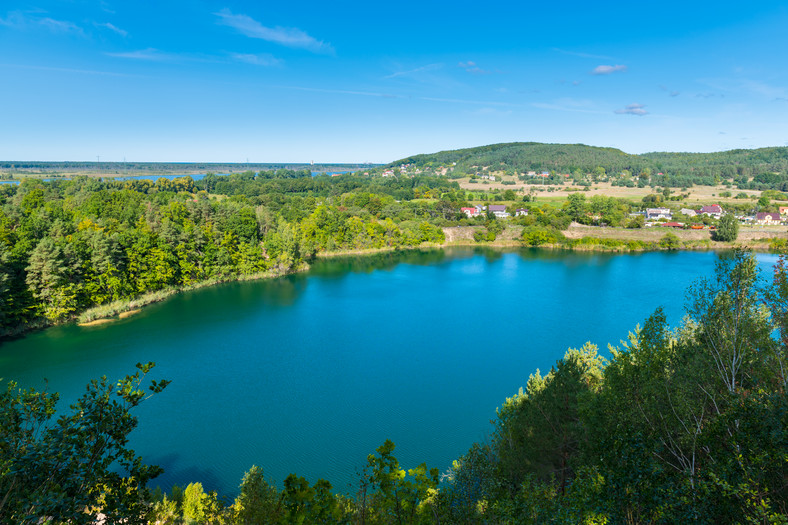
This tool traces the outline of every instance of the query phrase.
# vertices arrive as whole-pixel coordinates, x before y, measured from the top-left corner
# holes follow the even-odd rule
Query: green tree
[[[679,249],[680,245],[680,241],[678,237],[672,232],[668,232],[660,239],[659,243],[659,247],[670,250],[675,250]]]
[[[73,269],[69,264],[63,250],[50,238],[46,236],[36,247],[30,255],[29,263],[26,269],[27,273],[26,281],[33,294],[42,303],[42,312],[49,320],[59,320],[65,318],[78,308],[78,300],[76,296],[78,292],[77,284],[72,281]]]
[[[566,212],[573,221],[579,222],[584,218],[586,211],[586,199],[584,194],[580,193],[571,193],[569,196],[565,206]]]
[[[151,381],[147,393],[143,388],[144,377],[154,367],[153,363],[137,365],[138,371],[113,384],[104,378],[91,381],[82,397],[53,423],[58,395],[32,390],[23,390],[11,381],[0,395],[0,523],[39,523],[42,518],[51,517],[57,522],[80,524],[94,524],[100,511],[112,523],[144,524],[150,494],[145,484],[162,472],[159,467],[144,465],[140,457],[127,447],[129,433],[137,426],[137,420],[130,411],[152,395],[161,392],[170,381]]]
[[[264,479],[263,469],[253,465],[244,475],[240,488],[240,493],[234,502],[235,522],[239,525],[255,525],[263,523],[275,523],[282,517],[282,510],[278,491]]]
[[[739,224],[735,217],[732,213],[728,213],[723,215],[719,222],[717,229],[713,233],[713,239],[716,241],[727,242],[731,242],[736,240],[738,236]]]

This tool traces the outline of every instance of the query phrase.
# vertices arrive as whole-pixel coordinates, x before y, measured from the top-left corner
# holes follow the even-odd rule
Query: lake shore
[[[788,244],[788,232],[772,228],[750,228],[740,231],[739,238],[733,242],[719,242],[711,240],[711,230],[687,230],[659,227],[632,229],[590,226],[573,223],[562,233],[569,242],[543,244],[535,247],[553,250],[624,253],[671,250],[685,251],[728,250],[740,248],[761,252],[777,251],[773,240],[781,240]],[[7,338],[23,337],[25,334],[59,324],[74,322],[83,327],[94,327],[121,320],[137,314],[146,306],[157,303],[177,294],[223,283],[267,279],[308,271],[310,265],[305,262],[296,268],[285,272],[273,270],[247,275],[218,277],[186,286],[174,287],[144,294],[132,299],[120,300],[88,309],[61,323],[54,323],[41,319],[16,332],[5,334]],[[336,257],[363,256],[389,252],[428,248],[439,249],[455,247],[479,247],[501,249],[531,247],[521,240],[523,227],[519,225],[510,225],[492,242],[478,242],[473,239],[474,232],[484,229],[484,226],[459,226],[443,228],[445,239],[443,243],[427,243],[417,246],[402,246],[321,252],[314,256],[319,259]],[[674,234],[679,240],[679,246],[670,248],[659,245],[659,241],[668,233]]]

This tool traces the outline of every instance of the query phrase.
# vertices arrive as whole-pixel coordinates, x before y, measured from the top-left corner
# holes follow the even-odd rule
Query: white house
[[[496,218],[505,218],[511,216],[506,210],[506,205],[489,205],[489,211],[494,214]]]
[[[670,209],[666,208],[647,208],[645,217],[649,220],[664,219],[672,220],[672,214]]]

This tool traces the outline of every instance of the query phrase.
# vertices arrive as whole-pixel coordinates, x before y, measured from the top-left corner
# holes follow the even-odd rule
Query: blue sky
[[[619,148],[630,153],[653,151],[704,151],[788,145],[788,6],[783,1],[731,2],[724,1],[562,2],[367,2],[270,2],[46,0],[25,2],[0,1],[0,160],[95,160],[257,162],[386,162],[412,154],[511,141],[579,143]]]

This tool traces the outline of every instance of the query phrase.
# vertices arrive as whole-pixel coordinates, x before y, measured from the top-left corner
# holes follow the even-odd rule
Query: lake
[[[446,250],[412,251],[317,261],[308,273],[271,280],[225,284],[181,294],[129,318],[96,327],[60,326],[0,346],[0,376],[40,388],[48,377],[50,390],[63,393],[62,402],[76,399],[89,379],[103,375],[116,379],[134,371],[136,362],[156,361],[152,377],[172,379],[170,387],[138,408],[140,425],[132,434],[132,447],[149,462],[163,466],[167,472],[153,483],[164,487],[196,481],[227,495],[235,495],[244,472],[255,463],[278,484],[292,471],[309,479],[327,478],[338,491],[346,491],[374,449],[390,438],[397,446],[395,454],[405,469],[423,462],[443,470],[490,431],[496,408],[523,385],[536,367],[545,372],[568,349],[592,340],[606,356],[608,343],[617,344],[661,304],[673,326],[682,320],[685,289],[699,277],[711,275],[717,256],[711,252],[660,252],[626,255],[524,249],[507,251],[462,248]],[[759,254],[759,262],[766,269],[777,258]]]

